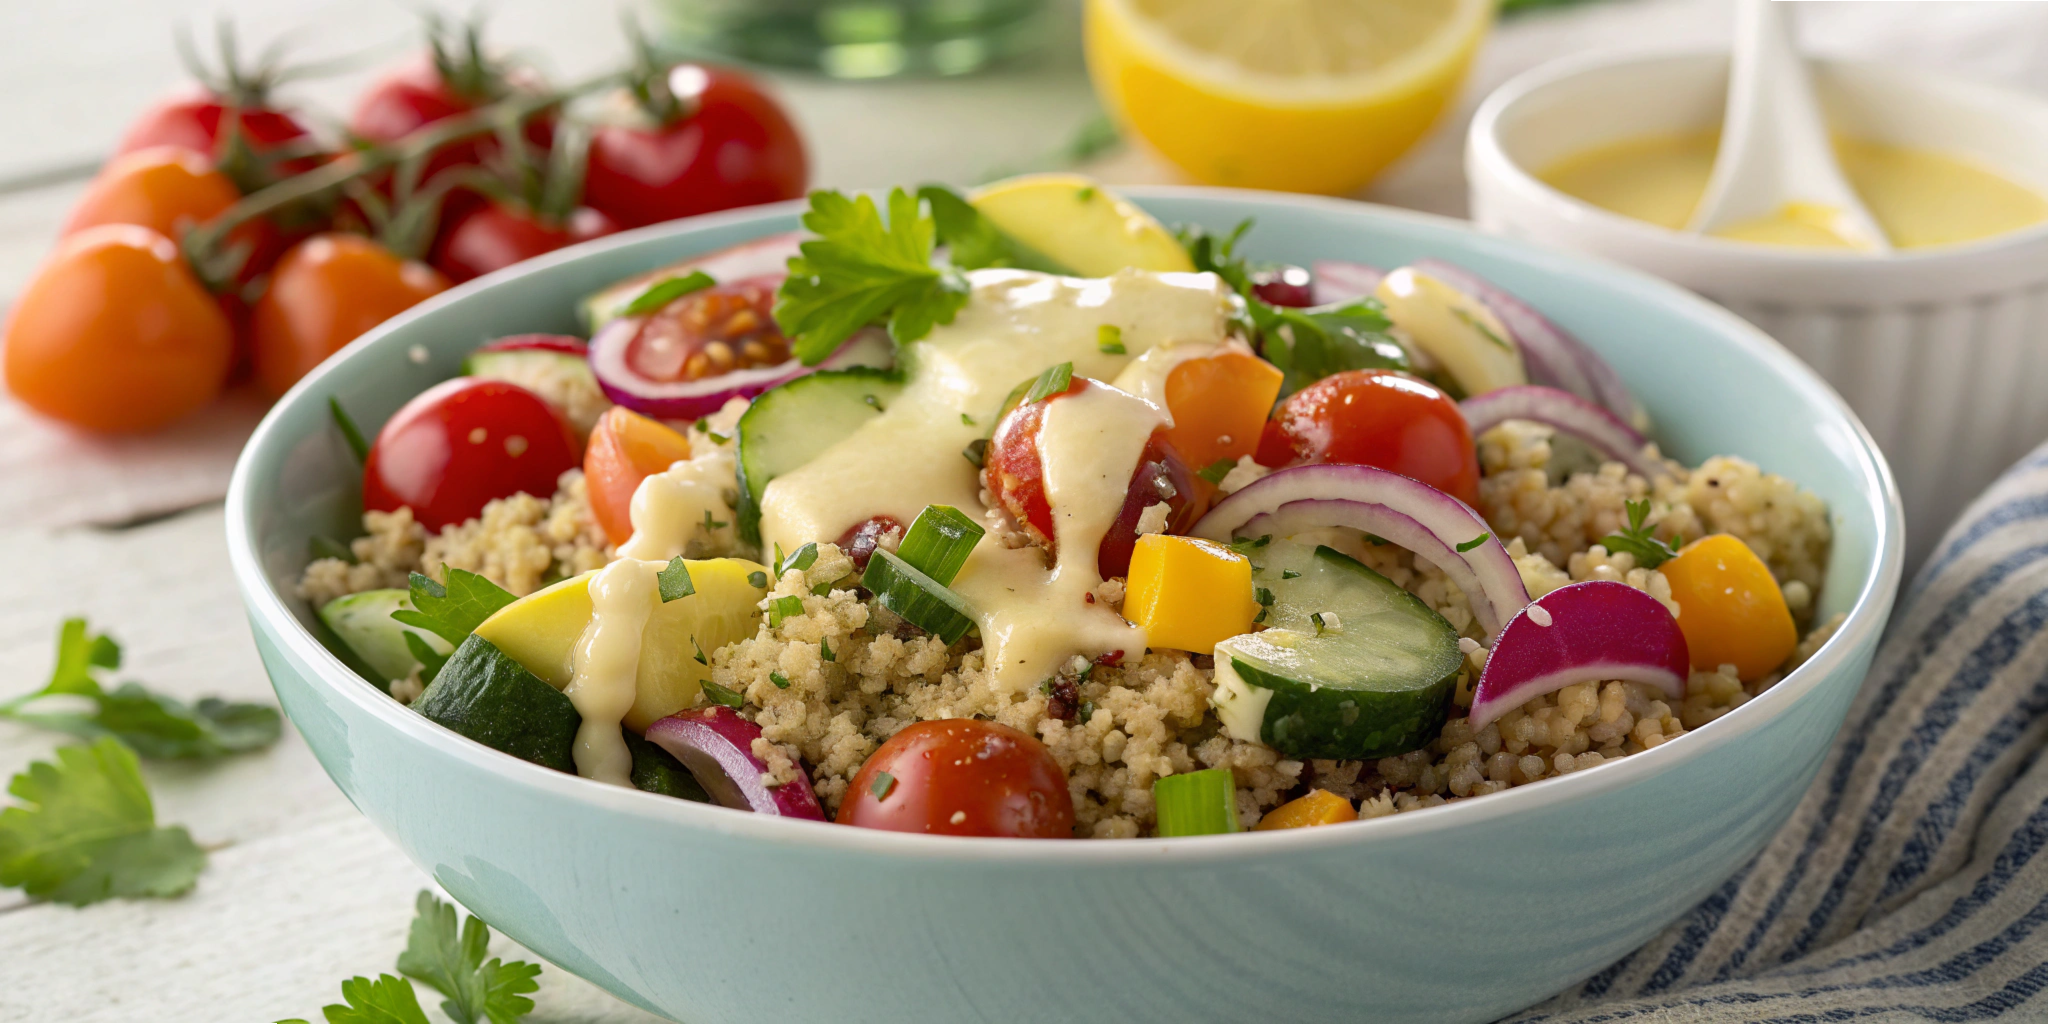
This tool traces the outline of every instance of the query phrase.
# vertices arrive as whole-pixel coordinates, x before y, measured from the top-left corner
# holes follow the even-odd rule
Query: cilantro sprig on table
[[[400,975],[380,974],[375,980],[358,975],[341,983],[343,1002],[322,1007],[327,1024],[430,1024],[409,977],[428,984],[445,996],[440,1009],[457,1024],[514,1024],[535,1009],[527,994],[537,991],[541,966],[523,961],[486,960],[491,931],[478,917],[460,919],[456,908],[423,891],[419,894],[406,948],[395,963]],[[279,1024],[308,1024],[302,1019],[287,1019]]]
[[[58,748],[55,762],[36,761],[11,780],[7,791],[21,803],[0,811],[0,886],[19,887],[30,897],[79,906],[114,897],[174,896],[189,890],[206,862],[205,854],[182,827],[157,827],[152,799],[141,777],[136,754],[110,735],[91,744]]]
[[[107,635],[90,633],[85,619],[72,617],[60,625],[55,666],[45,687],[0,703],[0,719],[62,732],[90,741],[111,736],[143,756],[158,759],[204,759],[260,749],[276,741],[281,733],[281,719],[276,707],[207,697],[190,704],[130,681],[108,691],[97,678],[94,671],[119,669],[122,658],[121,646]]]
[[[1306,309],[1271,305],[1256,296],[1253,262],[1237,253],[1237,245],[1254,222],[1246,218],[1230,234],[1219,236],[1198,226],[1182,225],[1175,232],[1197,270],[1216,273],[1244,299],[1248,325],[1256,335],[1262,355],[1286,374],[1282,397],[1316,380],[1342,371],[1358,369],[1408,369],[1407,352],[1386,333],[1392,325],[1379,301],[1368,297]]]

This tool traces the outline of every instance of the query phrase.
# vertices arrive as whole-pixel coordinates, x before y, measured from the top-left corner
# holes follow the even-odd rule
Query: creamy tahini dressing
[[[564,692],[582,718],[572,751],[579,776],[630,787],[631,756],[621,733],[621,722],[634,703],[643,632],[658,600],[657,575],[664,563],[622,556],[595,574],[588,585],[594,611],[572,653],[573,678]]]
[[[1010,390],[1052,365],[1072,361],[1075,375],[1108,381],[1156,346],[1190,343],[1213,345],[1224,338],[1235,297],[1214,275],[1126,271],[1105,279],[1073,279],[1015,270],[988,270],[971,273],[972,297],[956,318],[902,352],[908,386],[884,411],[810,463],[771,482],[763,494],[762,546],[790,551],[811,540],[834,541],[871,516],[888,515],[907,525],[928,503],[980,511],[978,470],[960,454],[969,443],[988,434]],[[1120,507],[1144,440],[1162,414],[1143,403],[1105,391],[1112,397],[1075,404],[1074,412],[1053,416],[1070,398],[1050,406],[1040,446],[1058,528],[1062,562],[1048,570],[1039,551],[980,544],[952,585],[977,610],[989,667],[999,687],[1017,692],[1037,684],[1072,654],[1139,653],[1144,638],[1112,611],[1085,598],[1096,585],[1095,548]],[[1099,327],[1118,326],[1124,354],[1101,352]],[[1085,462],[1095,476],[1114,476],[1114,485],[1086,486],[1077,475]]]
[[[701,537],[706,544],[729,550],[735,518],[732,507],[736,484],[736,455],[732,444],[711,441],[710,432],[729,438],[746,406],[745,399],[735,399],[706,419],[709,431],[691,431],[692,458],[674,463],[668,470],[644,478],[635,492],[628,510],[635,532],[617,551],[621,557],[666,561],[688,553],[691,539]]]
[[[1143,399],[1159,410],[1163,423],[1169,427],[1173,425],[1167,399],[1167,380],[1176,367],[1190,360],[1210,357],[1222,350],[1226,345],[1213,342],[1195,341],[1156,346],[1133,359],[1111,383],[1114,387]]]

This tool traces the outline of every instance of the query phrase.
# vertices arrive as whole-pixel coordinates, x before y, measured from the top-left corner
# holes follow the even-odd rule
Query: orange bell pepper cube
[[[1268,830],[1322,826],[1354,821],[1357,817],[1354,807],[1348,800],[1325,790],[1317,789],[1306,795],[1279,806],[1270,811],[1259,821],[1254,830]]]
[[[1215,355],[1184,361],[1170,371],[1165,381],[1165,398],[1175,425],[1166,432],[1166,439],[1190,469],[1199,471],[1220,461],[1236,462],[1240,457],[1254,453],[1282,385],[1283,375],[1278,368],[1247,351],[1226,350]]]

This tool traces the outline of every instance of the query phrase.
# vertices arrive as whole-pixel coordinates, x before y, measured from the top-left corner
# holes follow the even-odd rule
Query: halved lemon
[[[1099,96],[1119,120],[1195,179],[1212,184],[1334,194],[1356,192],[1424,135],[1454,97],[1475,50],[1493,19],[1496,0],[1087,0],[1085,37],[1088,63]]]

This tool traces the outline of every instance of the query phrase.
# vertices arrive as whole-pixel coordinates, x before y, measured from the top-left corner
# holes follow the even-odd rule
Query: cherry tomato
[[[0,339],[7,388],[26,405],[44,415],[98,432],[138,432],[160,428],[211,401],[222,390],[233,354],[232,328],[214,299],[193,276],[175,244],[157,232],[136,225],[110,224],[84,229],[66,238],[13,304]]]
[[[1043,744],[1027,734],[1001,724],[973,719],[916,722],[899,731],[872,754],[855,776],[836,816],[838,824],[897,831],[951,835],[1026,838],[1072,838],[1075,813],[1065,776]]]
[[[662,382],[692,381],[740,369],[777,365],[790,359],[791,347],[771,314],[776,292],[782,279],[778,276],[749,278],[708,287],[676,299],[651,314],[628,343],[624,358],[629,368],[646,380]]]
[[[270,284],[251,311],[250,328],[256,376],[266,393],[277,396],[343,345],[398,313],[449,287],[447,279],[426,264],[402,259],[370,239],[356,235],[328,233],[314,236],[290,249],[273,270]]]
[[[617,405],[600,418],[582,458],[591,512],[613,544],[622,544],[633,535],[630,511],[633,494],[644,479],[692,456],[689,441],[683,434],[662,423]]]
[[[455,282],[463,282],[562,247],[617,232],[619,226],[603,213],[586,207],[576,209],[565,223],[548,223],[523,206],[494,201],[474,208],[454,219],[438,238],[430,262]]]
[[[1330,463],[1374,466],[1417,479],[1471,504],[1476,502],[1479,473],[1476,452],[1467,424],[1455,401],[1435,386],[1393,371],[1354,370],[1331,375],[1283,400],[1261,439],[1257,460],[1268,467],[1297,463]]]
[[[554,494],[560,474],[578,465],[580,452],[571,427],[556,409],[531,391],[505,381],[463,377],[444,382],[414,397],[383,426],[364,463],[364,509],[388,512],[406,505],[429,532],[476,517],[489,501],[522,492],[545,497]]]
[[[451,82],[431,53],[386,73],[360,95],[348,121],[348,131],[356,138],[379,144],[390,144],[426,126],[465,113],[505,97],[516,89],[538,87],[538,83],[503,73],[500,69],[471,60],[452,66],[459,80]],[[435,150],[423,166],[419,178],[422,182],[450,167],[476,165],[498,151],[497,141],[485,136],[451,142]],[[553,115],[545,112],[527,119],[522,133],[529,143],[545,152],[553,139]]]
[[[125,223],[145,226],[177,242],[186,231],[223,213],[241,198],[241,192],[227,176],[214,169],[204,157],[182,147],[160,146],[118,155],[103,167],[75,206],[62,232],[68,234],[100,224]],[[268,220],[258,218],[241,225],[230,235],[229,243],[244,246],[247,252],[236,281],[245,283],[272,264],[283,247],[282,236]]]
[[[223,156],[224,125],[239,126],[239,138],[253,151],[260,154],[287,144],[312,141],[308,129],[289,113],[266,106],[260,94],[238,100],[199,90],[177,94],[148,109],[132,123],[116,149],[119,154],[157,146],[179,146],[216,161]],[[279,169],[286,173],[299,173],[318,165],[318,157],[309,156],[283,162]]]
[[[1050,505],[1046,495],[1038,442],[1048,404],[1088,388],[1106,386],[1083,378],[1075,378],[1066,391],[1012,409],[997,425],[984,456],[989,486],[996,500],[1038,545],[1057,558],[1058,550]],[[1169,505],[1167,533],[1184,533],[1203,512],[1195,478],[1165,438],[1165,427],[1149,437],[1130,482],[1124,505],[1097,548],[1098,572],[1105,578],[1126,575],[1143,510],[1163,501]]]
[[[679,119],[652,127],[611,125],[597,129],[590,143],[584,201],[628,228],[719,210],[796,198],[803,195],[808,177],[807,157],[800,138],[783,110],[748,77],[728,68],[682,63],[669,70],[666,82],[685,110]]]

